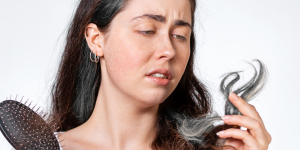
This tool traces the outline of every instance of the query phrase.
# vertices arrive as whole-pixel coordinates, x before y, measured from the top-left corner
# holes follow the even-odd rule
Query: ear
[[[93,53],[100,57],[104,56],[103,55],[103,45],[104,37],[103,33],[99,31],[97,25],[91,23],[87,25],[85,35],[86,40],[89,47],[92,52]]]

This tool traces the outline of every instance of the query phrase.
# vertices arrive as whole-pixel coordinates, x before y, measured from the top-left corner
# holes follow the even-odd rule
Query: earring
[[[95,54],[94,53],[95,57],[94,55],[95,60],[93,60],[91,55],[92,55],[90,51],[90,60],[93,62],[98,63],[99,61],[99,57]]]

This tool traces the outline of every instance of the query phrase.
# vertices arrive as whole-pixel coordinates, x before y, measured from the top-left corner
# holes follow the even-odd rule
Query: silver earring
[[[91,55],[93,54],[90,52],[90,60],[93,62],[98,63],[99,62],[99,58],[95,53],[94,56],[95,60],[93,60]]]

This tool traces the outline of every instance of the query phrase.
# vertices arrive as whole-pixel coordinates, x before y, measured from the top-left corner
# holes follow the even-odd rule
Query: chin
[[[154,106],[158,105],[163,102],[164,102],[167,97],[166,95],[153,94],[153,95],[141,97],[138,100],[139,102],[142,106],[143,107],[145,108]]]

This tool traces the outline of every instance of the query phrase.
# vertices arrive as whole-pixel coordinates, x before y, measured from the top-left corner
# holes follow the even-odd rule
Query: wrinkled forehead
[[[145,14],[154,14],[164,16],[166,20],[166,22],[172,22],[175,20],[182,20],[190,24],[192,24],[191,4],[190,4],[189,0],[129,0],[126,5],[125,9],[119,14],[120,15],[115,16],[124,21],[129,21],[133,18],[137,16],[141,16]]]

